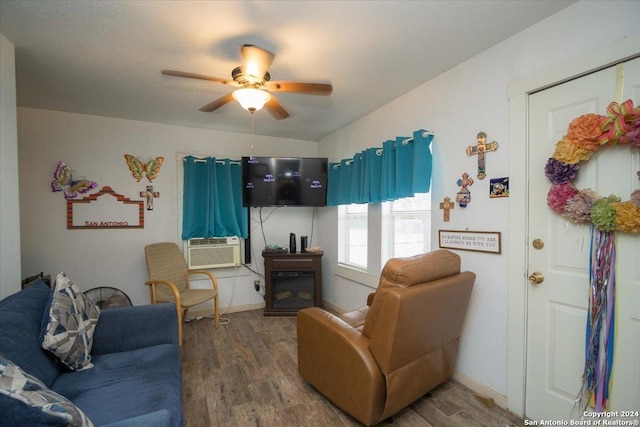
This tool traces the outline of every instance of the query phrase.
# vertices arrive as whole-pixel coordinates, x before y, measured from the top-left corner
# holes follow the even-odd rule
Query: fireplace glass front
[[[289,308],[298,309],[314,306],[314,290],[315,272],[278,271],[271,274],[272,289],[272,308]]]

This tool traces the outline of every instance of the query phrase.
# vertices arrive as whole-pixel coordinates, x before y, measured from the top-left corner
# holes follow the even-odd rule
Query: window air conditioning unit
[[[198,238],[188,240],[187,255],[189,269],[218,268],[240,266],[240,239],[236,236],[231,237],[213,238]]]

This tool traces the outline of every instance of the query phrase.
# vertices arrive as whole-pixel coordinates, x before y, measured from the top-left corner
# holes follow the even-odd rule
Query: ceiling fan
[[[275,54],[253,45],[246,44],[241,47],[241,54],[243,58],[243,64],[233,69],[232,74],[232,80],[186,72],[166,69],[161,70],[161,74],[205,80],[232,86],[238,89],[223,96],[200,108],[201,112],[212,112],[235,99],[247,110],[253,113],[264,106],[275,119],[279,120],[289,118],[289,113],[285,110],[272,93],[294,93],[312,95],[329,96],[332,92],[331,84],[293,82],[285,81],[272,81],[268,70],[275,58]]]

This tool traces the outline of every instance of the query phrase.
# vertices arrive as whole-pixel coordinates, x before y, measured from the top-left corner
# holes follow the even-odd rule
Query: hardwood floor
[[[297,371],[296,317],[264,317],[261,309],[225,315],[230,322],[215,329],[210,319],[205,318],[185,324],[183,330],[184,338],[181,350],[183,382],[183,404],[186,427],[231,426],[287,427],[292,426],[360,426],[360,423],[339,409],[302,380]],[[523,426],[523,420],[496,406],[488,409],[469,389],[454,381],[449,381],[433,391],[431,397],[424,397],[393,417],[393,424],[380,423],[395,427],[418,426]]]

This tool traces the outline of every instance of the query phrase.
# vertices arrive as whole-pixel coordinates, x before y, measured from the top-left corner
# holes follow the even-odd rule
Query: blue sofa
[[[102,310],[96,327],[91,355],[92,369],[69,372],[41,348],[40,336],[43,315],[51,290],[42,281],[0,301],[0,354],[31,376],[36,377],[47,387],[75,404],[95,426],[121,427],[128,426],[164,426],[171,427],[183,425],[181,394],[181,368],[178,341],[176,308],[171,304],[150,305]],[[0,392],[0,426],[50,425],[41,420],[31,407]]]

